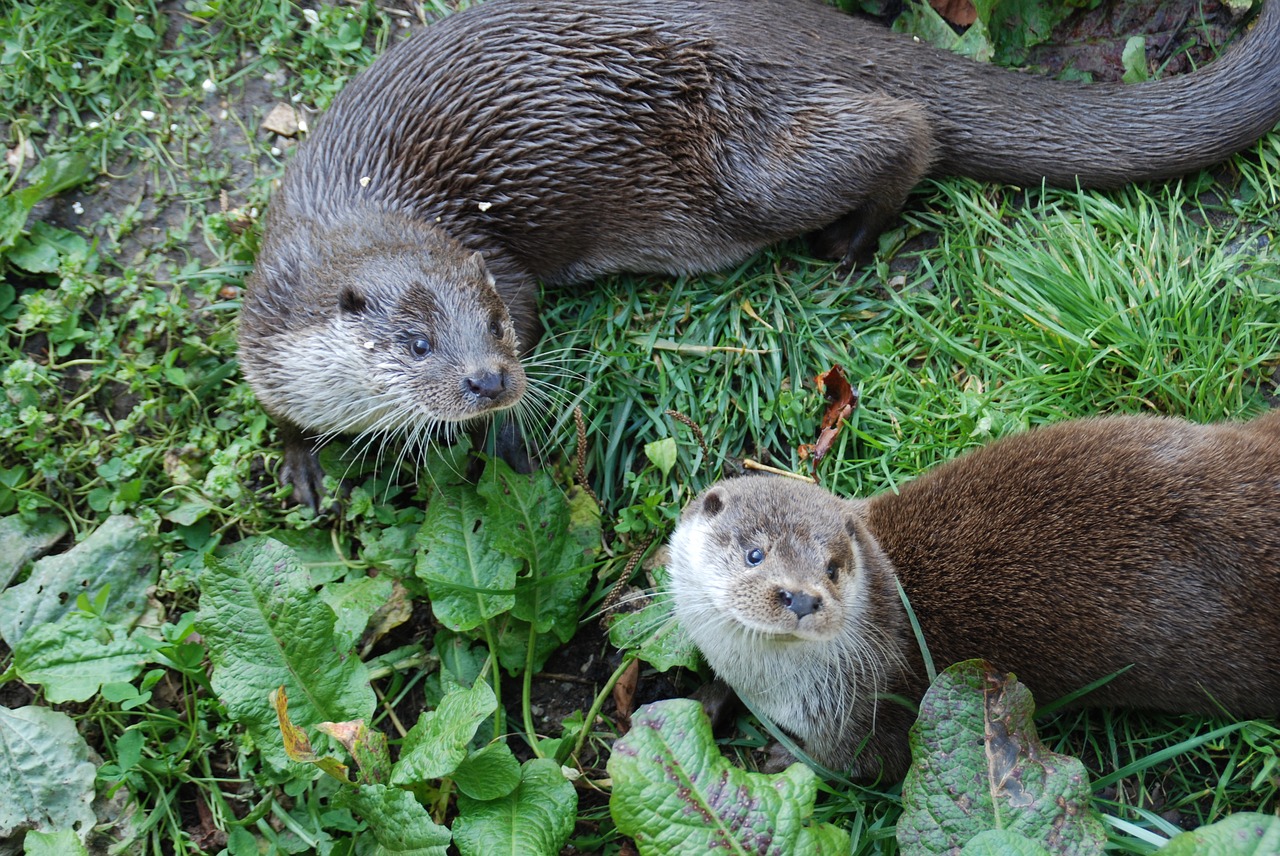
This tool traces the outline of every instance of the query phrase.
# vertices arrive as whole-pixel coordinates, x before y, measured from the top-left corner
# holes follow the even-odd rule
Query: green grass
[[[244,853],[250,842],[348,852],[344,827],[326,813],[326,783],[274,782],[257,764],[208,684],[200,646],[188,633],[204,553],[257,534],[274,533],[308,551],[317,580],[335,584],[378,571],[411,576],[411,546],[430,481],[413,467],[327,456],[331,473],[346,472],[356,484],[340,518],[325,522],[284,504],[271,476],[279,462],[273,429],[237,372],[234,331],[240,284],[256,249],[271,182],[287,158],[256,126],[276,99],[319,109],[402,29],[401,20],[367,5],[326,7],[310,25],[291,4],[266,0],[172,4],[69,2],[10,4],[0,19],[0,115],[13,117],[5,147],[30,154],[0,174],[0,191],[20,190],[38,161],[58,153],[81,153],[91,165],[89,181],[36,207],[21,242],[53,254],[44,269],[26,269],[6,247],[0,286],[0,515],[60,517],[80,540],[114,512],[138,516],[160,539],[165,666],[68,710],[105,762],[97,786],[138,811],[108,836],[132,837],[128,852],[198,852],[196,803],[205,803]],[[1266,407],[1280,363],[1280,136],[1273,135],[1219,171],[1163,186],[1101,194],[940,182],[920,188],[872,268],[850,276],[790,245],[774,248],[732,270],[699,278],[615,278],[543,295],[547,330],[537,374],[560,386],[541,428],[556,476],[567,484],[577,446],[567,405],[579,400],[588,424],[586,460],[613,550],[582,609],[585,618],[646,537],[665,538],[683,502],[745,457],[802,470],[796,448],[815,439],[823,404],[812,379],[837,363],[861,390],[861,404],[820,473],[824,484],[851,496],[888,489],[965,450],[1037,424],[1108,412],[1158,412],[1202,420],[1245,417]],[[1220,722],[1116,712],[1057,713],[1041,725],[1048,746],[1083,757],[1101,783],[1098,806],[1129,823],[1167,836],[1166,811],[1192,826],[1244,808],[1277,809],[1279,730],[1261,722],[1216,735]],[[895,793],[831,785],[818,811],[852,829],[858,853],[894,852]],[[406,669],[380,678],[379,728],[441,692],[439,676]],[[616,852],[607,810],[583,800],[581,838]],[[608,720],[589,729],[586,777],[599,780],[613,728]],[[0,686],[4,705],[45,704],[41,692],[10,679]],[[646,444],[673,438],[678,454],[669,472],[645,455]],[[1141,834],[1117,826],[1112,841],[1120,852],[1151,852]],[[746,721],[727,747],[759,746],[765,738]],[[419,601],[417,639],[434,636],[427,608]],[[689,430],[670,409],[700,425],[708,453]],[[0,645],[0,673],[13,657]]]

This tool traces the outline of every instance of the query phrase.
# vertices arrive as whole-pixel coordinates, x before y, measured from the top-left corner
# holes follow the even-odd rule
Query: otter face
[[[819,644],[839,637],[846,623],[847,601],[857,576],[853,546],[841,509],[841,500],[812,485],[780,479],[750,477],[723,482],[707,491],[686,509],[672,541],[672,582],[677,618],[695,635],[714,618],[718,634],[733,633],[765,643],[771,640],[779,644],[797,640]]]
[[[519,346],[511,319],[479,254],[473,253],[459,259],[450,254],[415,252],[362,259],[337,296],[338,327],[353,336],[365,353],[367,399],[378,404],[355,430],[377,428],[415,428],[424,424],[465,422],[516,405],[525,391],[526,379],[519,357]]]
[[[453,245],[419,246],[376,246],[344,255],[334,254],[301,275],[324,280],[324,288],[313,287],[308,295],[321,305],[310,306],[311,321],[277,334],[270,347],[255,347],[255,364],[245,368],[266,408],[319,435],[378,433],[404,436],[418,444],[439,433],[450,435],[464,423],[516,405],[526,390],[526,377],[512,320],[480,256]]]

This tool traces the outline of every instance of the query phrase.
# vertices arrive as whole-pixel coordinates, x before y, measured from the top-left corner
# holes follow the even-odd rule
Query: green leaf
[[[1006,830],[987,830],[972,838],[960,852],[960,856],[1053,856],[1042,845],[1019,834]]]
[[[55,623],[76,608],[77,598],[83,593],[93,598],[109,585],[110,592],[105,609],[101,613],[107,620],[121,624],[133,623],[145,611],[147,590],[158,578],[158,555],[152,538],[138,521],[129,516],[114,516],[107,520],[85,540],[66,552],[36,562],[27,581],[0,593],[0,636],[15,650],[25,633],[34,626]]]
[[[94,796],[95,769],[90,750],[70,717],[45,707],[29,706],[16,709],[0,707],[0,795],[0,842],[23,829],[49,831],[73,829],[86,837],[97,819],[91,807]]]
[[[668,476],[678,459],[678,449],[675,438],[669,437],[645,444],[644,449],[645,455],[654,465],[658,467],[663,476]]]
[[[569,641],[576,630],[582,600],[590,579],[586,567],[600,539],[599,513],[593,501],[583,491],[576,491],[573,507],[545,469],[530,475],[515,474],[502,460],[492,461],[476,490],[488,500],[487,513],[494,545],[505,553],[524,559],[528,564],[528,576],[516,581],[516,600],[511,610],[514,616],[531,624],[540,634],[553,630],[563,643]]]
[[[662,672],[677,667],[696,669],[700,663],[700,654],[688,634],[675,618],[669,593],[668,574],[665,567],[654,571],[655,584],[658,594],[639,611],[617,615],[609,629],[610,643],[622,650],[638,649],[639,657]]]
[[[86,701],[97,694],[102,684],[114,681],[132,681],[141,671],[147,660],[148,647],[129,634],[126,630],[95,615],[72,613],[53,623],[32,628],[13,649],[13,662],[17,673],[25,682],[42,686],[48,702]]]
[[[371,718],[376,702],[364,665],[349,650],[338,648],[333,611],[316,597],[307,574],[290,549],[272,539],[258,538],[229,558],[206,557],[197,629],[204,638],[213,666],[212,685],[233,718],[243,725],[275,769],[284,769],[287,763],[275,713],[268,699],[272,691],[283,685],[288,693],[292,721],[304,730],[322,721],[340,722]]]
[[[54,273],[61,267],[63,258],[82,260],[88,255],[89,243],[81,236],[67,230],[37,221],[31,228],[29,237],[18,237],[8,255],[10,261],[28,271],[36,273]]]
[[[451,836],[448,829],[434,823],[426,809],[407,790],[383,785],[362,785],[354,788],[342,788],[330,801],[335,808],[346,808],[359,814],[368,825],[370,831],[384,853],[396,856],[446,856]]]
[[[61,516],[43,515],[30,522],[18,515],[10,515],[0,519],[0,590],[6,588],[29,562],[48,551],[66,534],[68,526]]]
[[[609,811],[620,831],[634,839],[641,854],[695,853],[757,854],[761,856],[809,856],[849,853],[849,834],[828,824],[813,826],[811,820],[817,789],[816,775],[799,762],[776,776],[747,772],[732,766],[716,749],[708,719],[696,700],[676,699],[645,705],[633,717],[631,732],[616,742],[607,766],[613,785]]]
[[[374,613],[392,599],[394,585],[390,576],[381,575],[376,577],[364,577],[348,582],[336,582],[325,585],[319,592],[321,598],[330,606],[336,617],[335,632],[339,639],[339,646],[344,649],[352,647],[359,641]]]
[[[1214,823],[1195,830],[1178,834],[1158,851],[1159,856],[1269,856],[1280,852],[1280,817],[1255,812],[1239,812]]]
[[[521,779],[521,767],[508,745],[500,742],[492,744],[466,757],[455,770],[452,777],[460,792],[475,800],[494,800],[508,795],[519,786]]]
[[[89,856],[89,852],[74,830],[63,830],[47,833],[33,830],[27,833],[23,841],[23,853],[27,856]]]
[[[26,174],[29,185],[16,194],[23,205],[30,209],[43,199],[76,186],[91,178],[93,174],[93,161],[88,155],[81,153],[65,152],[46,156]]]
[[[32,209],[43,199],[80,184],[92,176],[92,160],[86,155],[75,153],[62,153],[44,157],[27,175],[29,186],[0,198],[0,251],[10,248],[21,234]]]
[[[443,625],[455,631],[466,631],[474,629],[489,619],[511,610],[515,603],[514,591],[519,560],[497,549],[482,500],[471,485],[446,486],[431,501],[417,541],[426,554],[420,554],[415,574],[426,582],[434,614]]]
[[[1039,741],[1033,724],[1034,702],[1029,691],[1010,676],[1003,676],[984,663],[976,660],[954,665],[939,676],[921,702],[919,719],[911,729],[912,766],[902,786],[903,813],[897,825],[897,841],[904,855],[954,853],[977,834],[994,828],[1016,833],[1044,846],[1058,856],[1100,853],[1107,839],[1101,820],[1090,804],[1091,793],[1083,764],[1073,758],[1048,752]]]
[[[536,674],[542,670],[548,658],[560,645],[559,639],[551,634],[537,634],[533,636],[534,653],[531,661],[528,654],[532,631],[531,624],[508,615],[504,618],[499,629],[497,645],[497,654],[499,665],[511,675],[523,674],[528,666]]]
[[[464,794],[458,796],[458,815],[453,824],[454,840],[462,856],[557,856],[573,831],[577,806],[577,795],[574,786],[566,780],[559,765],[549,759],[533,759],[524,765],[518,787],[503,798],[485,801],[473,799]]]
[[[391,780],[395,785],[413,785],[450,775],[467,755],[469,745],[479,727],[497,708],[497,700],[491,687],[483,680],[479,680],[469,689],[455,688],[442,699],[436,710],[424,712],[417,723],[405,737],[399,761],[393,766]]]
[[[30,207],[25,205],[13,195],[0,196],[0,252],[12,246],[21,233],[30,212]]]
[[[1121,56],[1122,64],[1125,70],[1122,79],[1127,84],[1139,83],[1148,80],[1150,76],[1146,59],[1146,41],[1144,35],[1134,35],[1127,39]]]

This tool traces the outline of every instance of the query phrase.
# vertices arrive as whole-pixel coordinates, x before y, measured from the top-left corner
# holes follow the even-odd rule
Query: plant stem
[[[522,712],[526,738],[536,757],[541,758],[545,757],[538,744],[537,736],[532,719],[531,704],[531,687],[536,648],[537,631],[530,625],[525,668],[523,676],[522,705]]]
[[[638,656],[637,652],[631,651],[625,654],[619,666],[611,675],[594,700],[592,706],[584,720],[583,726],[574,744],[571,756],[576,758],[584,746],[593,724],[603,706],[606,698],[608,698],[617,682],[625,671]]]

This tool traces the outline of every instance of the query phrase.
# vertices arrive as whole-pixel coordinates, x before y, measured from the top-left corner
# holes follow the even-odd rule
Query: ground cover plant
[[[439,449],[422,462],[334,447],[324,453],[333,488],[347,484],[342,510],[325,519],[287,504],[276,485],[274,430],[236,371],[234,332],[241,283],[256,250],[270,189],[296,139],[260,127],[277,103],[312,121],[343,83],[413,25],[452,11],[448,4],[294,4],[277,0],[11,2],[0,10],[0,113],[7,158],[0,174],[0,363],[0,852],[243,853],[627,853],[633,835],[646,853],[716,841],[710,821],[679,841],[643,842],[666,821],[661,794],[639,785],[666,746],[701,797],[711,774],[784,795],[763,817],[782,852],[932,852],[900,831],[919,828],[920,781],[869,787],[795,767],[775,779],[752,778],[770,733],[746,713],[717,741],[689,704],[637,705],[688,693],[707,676],[663,616],[661,546],[685,500],[746,458],[805,471],[796,449],[815,440],[824,402],[813,378],[838,364],[862,393],[820,474],[825,486],[852,496],[888,489],[967,449],[1037,424],[1103,412],[1160,412],[1202,420],[1248,417],[1275,402],[1280,355],[1280,262],[1272,245],[1280,216],[1280,137],[1274,134],[1218,169],[1165,185],[1102,194],[939,181],[921,189],[869,268],[850,275],[790,244],[706,278],[620,277],[544,295],[546,328],[535,374],[558,389],[539,430],[549,463],[530,479],[490,463],[475,483],[462,478],[466,448]],[[1058,709],[1036,723],[1045,752],[1081,759],[1092,842],[1150,854],[1177,833],[1234,816],[1262,854],[1276,832],[1253,817],[1278,810],[1278,724]],[[1049,3],[976,4],[980,18],[958,49],[1011,62],[1039,62]],[[1163,3],[1173,19],[1207,20],[1150,55],[1115,38],[1130,78],[1208,60],[1231,18],[1216,7]],[[602,627],[619,579],[625,615]],[[916,14],[907,25],[946,38],[936,20]],[[987,836],[974,852],[1024,845]]]

